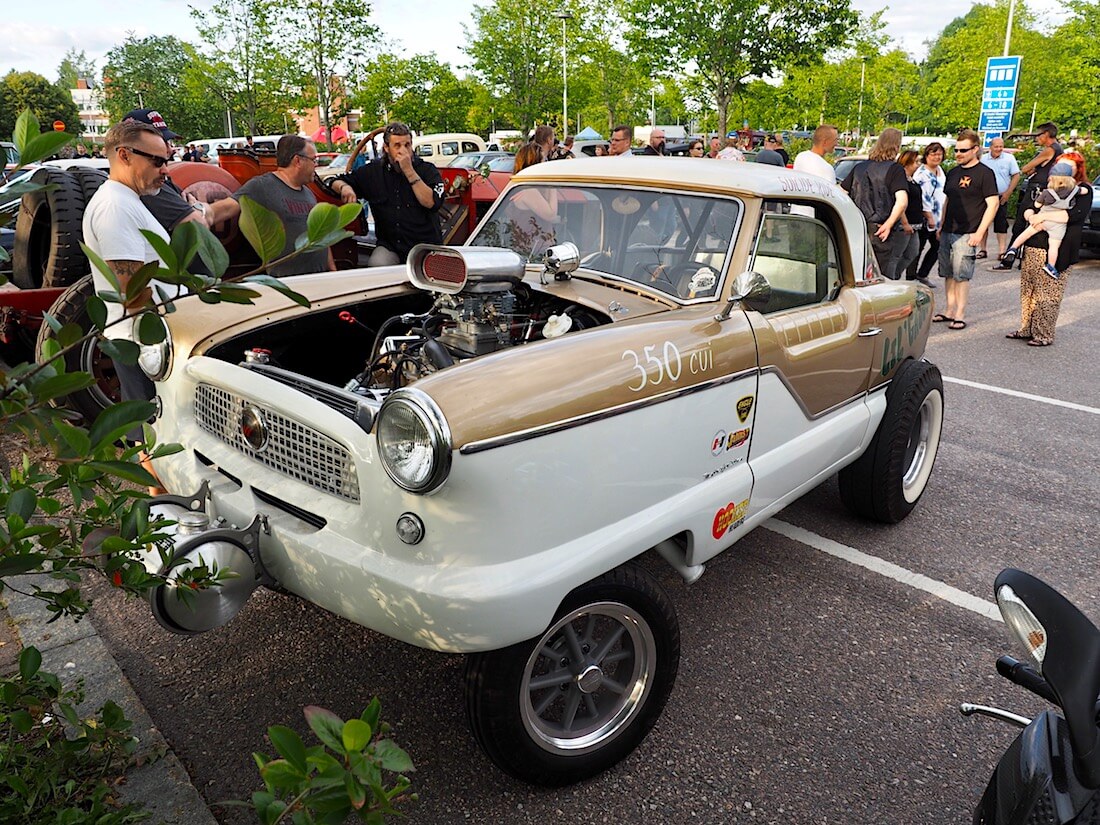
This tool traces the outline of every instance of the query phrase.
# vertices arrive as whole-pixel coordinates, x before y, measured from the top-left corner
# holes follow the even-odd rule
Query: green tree
[[[77,88],[78,79],[86,79],[94,86],[98,79],[95,61],[89,60],[83,50],[77,51],[75,47],[67,50],[58,68],[58,87],[66,91]]]
[[[365,73],[350,101],[381,122],[401,120],[417,131],[430,132],[464,131],[470,128],[469,117],[476,95],[475,82],[460,80],[449,66],[439,61],[434,53],[403,58],[390,54],[380,55]]]
[[[284,116],[293,106],[299,96],[293,89],[294,65],[278,47],[274,20],[278,19],[280,7],[271,0],[219,0],[205,12],[192,6],[191,13],[199,33],[208,50],[204,55],[206,66],[202,74],[207,77],[218,95],[237,116],[247,132],[255,135],[284,129]]]
[[[1064,128],[1068,126],[1095,134],[1100,131],[1100,51],[1097,47],[1096,36],[1100,28],[1100,5],[1092,0],[1069,0],[1067,7],[1074,15],[1054,32],[1051,38],[1051,46],[1058,69],[1057,80],[1061,86],[1054,99],[1044,102],[1044,108],[1051,112],[1053,120]],[[1026,108],[1026,99],[1020,98]]]
[[[47,126],[61,120],[65,125],[65,131],[78,136],[82,129],[78,109],[69,92],[48,81],[45,77],[33,72],[17,72],[12,70],[0,80],[0,134],[8,135],[14,131],[17,118],[22,110],[30,110],[39,121]]]
[[[769,77],[791,66],[817,62],[826,49],[848,38],[858,21],[847,0],[832,3],[822,0],[776,5],[764,0],[747,0],[710,7],[701,15],[696,3],[685,0],[627,0],[629,27],[627,38],[636,52],[649,58],[655,70],[668,65],[694,65],[701,81],[701,87],[717,106],[719,130],[726,131],[729,104],[750,79]]]
[[[211,94],[211,84],[203,69],[208,66],[192,45],[172,36],[139,38],[131,33],[123,43],[107,52],[104,74],[104,102],[112,122],[117,122],[127,111],[139,107],[157,109],[173,131],[190,138],[226,135],[225,99]]]
[[[317,105],[321,122],[330,138],[333,121],[343,116],[349,107],[344,91],[345,81],[353,89],[371,50],[378,41],[378,29],[368,21],[369,5],[359,0],[286,0],[279,7],[277,34],[285,54],[292,55],[303,78],[303,101],[306,108]]]
[[[612,9],[605,14],[586,16],[577,28],[576,41],[572,49],[578,56],[570,61],[570,99],[575,101],[570,108],[581,111],[584,121],[600,131],[608,138],[614,125],[648,122],[649,94],[654,82],[633,56],[616,43],[625,24]]]
[[[468,44],[463,50],[471,57],[473,71],[489,88],[497,100],[497,115],[513,122],[525,135],[529,135],[537,123],[560,119],[562,97],[559,29],[556,37],[550,34],[558,28],[550,23],[559,23],[541,7],[523,0],[495,0],[490,6],[474,6],[472,31],[465,27]],[[570,8],[567,4],[558,7],[564,12]]]

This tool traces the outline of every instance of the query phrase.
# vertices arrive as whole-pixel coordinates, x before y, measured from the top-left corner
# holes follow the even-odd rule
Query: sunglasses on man
[[[146,158],[151,161],[155,168],[161,168],[171,161],[170,157],[165,157],[143,151],[134,147],[120,147],[126,149],[132,153]]]

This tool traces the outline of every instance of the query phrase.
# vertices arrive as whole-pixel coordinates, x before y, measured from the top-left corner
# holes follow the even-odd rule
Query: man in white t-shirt
[[[134,120],[127,120],[112,127],[105,136],[104,150],[110,165],[109,179],[103,184],[88,203],[83,216],[83,234],[86,245],[106,262],[124,291],[132,276],[148,262],[163,262],[140,230],[151,230],[168,243],[168,233],[141,202],[141,196],[154,195],[159,191],[165,178],[170,152],[160,131],[154,126]],[[153,294],[149,287],[125,306],[107,301],[108,326],[104,333],[107,338],[135,340],[132,320],[114,323],[145,305]],[[116,362],[123,400],[152,399],[154,392],[152,383],[139,367]],[[96,291],[114,290],[106,277],[93,266],[93,279]],[[160,284],[170,296],[178,293],[178,287]]]
[[[832,155],[838,142],[838,131],[835,126],[827,125],[820,125],[813,133],[811,149],[801,152],[797,155],[793,164],[793,170],[821,177],[835,184],[836,180],[835,169],[825,157]]]

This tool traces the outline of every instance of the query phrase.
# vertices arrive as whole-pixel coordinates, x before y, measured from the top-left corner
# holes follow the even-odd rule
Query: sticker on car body
[[[721,539],[728,531],[740,525],[744,520],[750,500],[746,499],[738,503],[731,502],[726,506],[716,512],[712,526],[712,536],[717,540]]]

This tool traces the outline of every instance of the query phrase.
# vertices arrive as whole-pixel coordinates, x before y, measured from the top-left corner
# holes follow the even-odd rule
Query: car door
[[[792,214],[787,203],[769,202],[765,207],[750,267],[767,278],[773,290],[765,308],[747,312],[757,338],[760,369],[757,422],[753,433],[750,460],[754,475],[753,511],[789,501],[825,477],[862,447],[871,418],[865,402],[878,335],[873,306],[855,284],[855,255],[862,255],[863,244],[840,245],[838,239],[839,218],[824,204],[817,205],[813,215]]]

